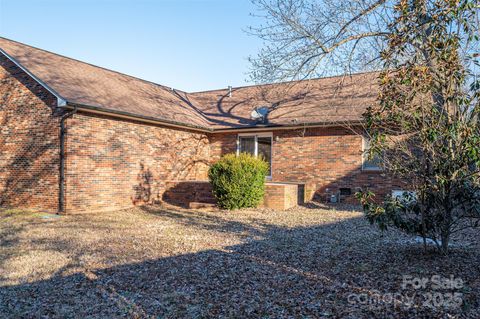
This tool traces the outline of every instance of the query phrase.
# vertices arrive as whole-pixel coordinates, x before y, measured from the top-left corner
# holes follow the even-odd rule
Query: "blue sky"
[[[261,21],[249,15],[256,10],[249,0],[65,0],[0,0],[0,35],[18,41],[94,64],[183,90],[192,91],[223,88],[229,85],[237,86],[247,84],[249,65],[247,57],[257,53],[261,45],[260,40],[245,33],[246,28]]]

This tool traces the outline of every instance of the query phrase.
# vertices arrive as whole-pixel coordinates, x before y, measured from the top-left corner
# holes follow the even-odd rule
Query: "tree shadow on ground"
[[[434,316],[439,317],[455,314],[474,315],[478,309],[480,270],[476,266],[480,260],[478,252],[454,250],[450,258],[422,254],[421,247],[386,245],[377,231],[370,227],[360,218],[343,219],[319,225],[292,228],[264,223],[257,230],[243,223],[196,213],[148,208],[145,213],[172,219],[189,226],[233,233],[241,230],[249,235],[241,244],[214,249],[83,272],[67,276],[55,275],[51,279],[0,288],[0,313],[5,317],[147,317],[183,318],[188,317],[238,317],[247,318],[268,317],[272,318],[289,317],[320,318],[325,317],[369,318]],[[398,306],[398,310],[389,304],[376,307],[351,302],[349,295],[403,292],[401,288],[402,275],[428,277],[434,274],[463,278],[469,290],[464,299],[465,307],[452,309]]]
[[[205,212],[189,210],[183,210],[172,207],[167,208],[151,206],[138,207],[144,212],[152,215],[175,220],[176,223],[195,228],[234,234],[243,233],[249,236],[258,236],[263,235],[264,230],[274,227],[262,220],[256,219],[251,219],[249,220],[255,224],[255,228],[252,224],[238,221],[221,218],[217,215],[212,215]]]

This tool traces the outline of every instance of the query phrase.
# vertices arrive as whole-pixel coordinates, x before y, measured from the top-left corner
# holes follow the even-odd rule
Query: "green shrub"
[[[213,192],[218,204],[222,208],[230,209],[235,209],[247,207],[256,207],[262,201],[264,194],[264,187],[265,177],[268,172],[269,164],[262,159],[246,153],[241,153],[240,155],[232,154],[225,155],[216,163],[211,166],[208,173],[210,181],[213,187]]]

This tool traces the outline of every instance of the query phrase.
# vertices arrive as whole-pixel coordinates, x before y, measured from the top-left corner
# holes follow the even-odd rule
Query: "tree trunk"
[[[450,236],[449,231],[447,231],[443,230],[441,236],[441,252],[445,255],[449,254],[448,253],[448,247]]]

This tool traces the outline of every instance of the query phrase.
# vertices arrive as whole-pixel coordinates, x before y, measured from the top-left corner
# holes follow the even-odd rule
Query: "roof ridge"
[[[118,71],[110,69],[88,62],[84,61],[64,55],[40,48],[21,42],[1,36],[0,35],[0,39],[2,39],[16,43],[25,46],[38,50],[51,54],[67,59],[75,61],[81,63],[110,72],[116,73],[120,75],[125,76],[157,86],[167,90],[175,89],[174,90],[184,93],[188,93],[186,91],[177,89],[169,86],[160,84],[149,80],[144,79],[131,75]]]
[[[238,89],[256,87],[262,87],[266,86],[279,85],[298,82],[297,83],[303,82],[314,81],[335,78],[339,78],[345,76],[355,76],[365,74],[377,73],[380,71],[376,70],[377,71],[366,71],[354,73],[329,76],[298,80],[292,80],[277,82],[266,83],[260,84],[255,84],[239,86],[232,87],[232,89]],[[211,92],[228,90],[228,86],[227,88],[217,89],[204,90],[200,91],[186,92],[188,94],[194,94]]]

